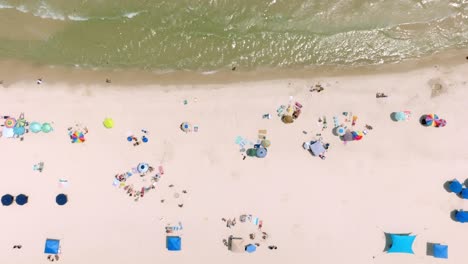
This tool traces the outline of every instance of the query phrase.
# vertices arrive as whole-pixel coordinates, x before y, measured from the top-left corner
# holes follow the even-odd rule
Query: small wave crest
[[[77,21],[100,20],[112,20],[124,18],[131,19],[145,12],[146,11],[126,12],[119,16],[111,17],[92,17],[84,16],[76,14],[63,14],[55,10],[42,1],[39,7],[34,10],[28,8],[24,5],[14,6],[4,2],[0,2],[0,9],[13,9],[19,12],[32,15],[36,17],[39,17],[43,19],[47,19],[65,21],[69,20],[70,21]]]

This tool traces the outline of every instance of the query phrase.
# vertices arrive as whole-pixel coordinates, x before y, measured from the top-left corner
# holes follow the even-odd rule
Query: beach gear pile
[[[77,124],[73,127],[69,127],[68,130],[68,134],[72,143],[84,143],[86,139],[85,140],[85,135],[89,132],[87,128],[88,127],[83,126],[79,124]]]
[[[114,178],[113,185],[124,190],[129,197],[133,197],[136,201],[144,197],[145,193],[155,188],[157,183],[164,174],[164,170],[162,166],[159,166],[157,172],[153,172],[156,170],[147,163],[141,161],[137,166],[129,171],[122,173],[116,174]],[[150,184],[146,184],[146,186],[136,187],[132,184],[127,182],[131,177],[141,179],[144,184],[145,176],[151,175]]]
[[[440,119],[438,115],[434,114],[424,114],[420,119],[420,121],[423,126],[430,127],[442,127],[446,126],[447,123],[445,119]]]
[[[364,136],[368,134],[368,130],[364,129],[360,130],[355,128],[358,120],[358,116],[354,115],[350,112],[343,112],[343,115],[345,118],[343,123],[341,123],[338,116],[333,116],[333,128],[332,133],[335,135],[340,137],[343,142],[353,141],[357,141],[362,140]],[[326,117],[323,118],[324,125],[323,129],[327,128],[326,127]],[[370,129],[372,127],[366,126]],[[350,124],[351,128],[348,127]],[[320,118],[319,121],[320,123]]]
[[[287,106],[285,105],[281,105],[281,106],[277,108],[277,113],[278,115],[285,124],[289,124],[294,122],[300,115],[302,111],[302,107],[304,106],[298,102],[292,103],[292,101],[290,101],[290,102]]]
[[[227,247],[229,251],[237,253],[251,253],[255,252],[262,243],[266,243],[269,238],[269,234],[261,230],[263,226],[263,221],[256,217],[250,214],[244,214],[238,217],[241,224],[237,225],[237,219],[221,219],[226,222],[226,226],[230,229],[230,234],[227,239],[224,239],[225,246]],[[234,233],[235,235],[231,234]]]
[[[29,123],[24,117],[24,113],[21,113],[18,118],[10,116],[1,116],[0,119],[2,129],[0,132],[0,137],[9,138],[18,138],[23,141],[25,134],[30,132],[37,133],[41,132],[46,133],[53,131],[53,129],[50,123],[44,123],[42,124],[38,122],[33,122]]]
[[[148,143],[149,140],[148,137],[149,132],[147,130],[143,129],[141,129],[141,136],[139,137],[136,136],[132,133],[130,133],[127,137],[127,141],[133,143],[133,146],[137,146],[141,144],[141,142],[146,143]],[[141,141],[140,143],[140,139],[141,137]]]
[[[271,145],[271,141],[267,139],[267,130],[263,129],[259,129],[261,130],[258,130],[258,138],[256,142],[257,143],[254,143],[240,136],[238,136],[235,140],[235,144],[239,145],[240,149],[241,152],[245,152],[247,157],[251,157],[264,158],[266,157],[268,153],[268,149]]]

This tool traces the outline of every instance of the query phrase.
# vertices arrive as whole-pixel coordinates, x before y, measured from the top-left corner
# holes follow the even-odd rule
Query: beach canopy
[[[414,254],[412,247],[414,241],[416,237],[415,235],[406,235],[394,234],[390,234],[392,242],[391,246],[387,252],[390,253],[401,253]]]
[[[28,201],[28,196],[24,195],[25,194],[21,194],[17,196],[15,200],[17,204],[21,206],[27,203]]]
[[[181,237],[177,236],[167,236],[166,239],[166,248],[170,251],[180,251],[181,249]]]
[[[13,196],[9,194],[6,194],[2,196],[1,201],[2,205],[4,206],[8,206],[12,204],[14,200],[14,197]]]
[[[61,206],[65,205],[68,201],[68,199],[67,195],[62,193],[63,194],[58,194],[56,197],[56,203]]]
[[[322,154],[326,151],[322,143],[323,142],[317,141],[311,144],[310,145],[310,149],[311,153],[315,156],[318,156]]]
[[[258,148],[256,151],[256,155],[258,158],[262,158],[266,157],[267,153],[267,149],[266,149],[262,147]]]
[[[448,245],[434,244],[433,247],[433,255],[435,258],[439,258],[448,259]]]
[[[42,129],[42,125],[40,123],[36,122],[33,122],[29,124],[29,128],[31,132],[36,133],[40,132]]]
[[[458,194],[459,193],[462,191],[463,187],[462,185],[458,180],[454,179],[454,180],[450,182],[449,189],[450,191]]]
[[[246,252],[245,251],[244,241],[242,238],[238,237],[234,237],[230,236],[228,242],[228,249],[233,252],[240,253]]]
[[[252,253],[256,251],[256,246],[252,244],[249,244],[245,247],[245,251],[249,253]]]
[[[51,132],[53,130],[51,125],[48,123],[44,123],[43,125],[42,123],[41,130],[42,132],[47,133]]]
[[[114,122],[112,118],[105,118],[103,122],[104,127],[109,128],[107,129],[113,128],[114,124]]]
[[[464,199],[468,199],[468,188],[463,188],[460,194],[462,195],[460,196]]]
[[[455,216],[456,221],[463,223],[468,222],[468,211],[458,210],[460,211],[456,211]]]
[[[44,253],[47,254],[58,254],[59,252],[60,244],[60,240],[54,239],[47,239],[45,244],[45,248]]]

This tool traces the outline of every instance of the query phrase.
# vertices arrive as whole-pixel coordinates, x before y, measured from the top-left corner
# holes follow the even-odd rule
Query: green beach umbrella
[[[32,122],[31,124],[30,122],[29,128],[31,132],[36,133],[40,132],[42,129],[42,127],[40,123],[36,122]]]
[[[104,127],[109,128],[107,129],[113,128],[114,124],[114,122],[112,118],[105,118],[103,122]]]
[[[53,129],[49,123],[46,123],[42,124],[41,128],[42,132],[47,133],[51,132]]]

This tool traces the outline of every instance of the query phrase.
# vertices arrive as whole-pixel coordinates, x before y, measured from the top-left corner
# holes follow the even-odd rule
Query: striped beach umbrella
[[[362,139],[364,134],[360,131],[355,131],[351,132],[353,136],[353,140],[360,140]]]
[[[428,126],[435,126],[436,124],[436,120],[440,119],[439,118],[436,114],[428,114],[427,116],[426,114],[424,121],[425,121],[425,125]]]
[[[10,118],[12,117],[6,119],[4,124],[5,126],[5,127],[9,128],[13,128],[16,124],[16,119],[14,118]]]

